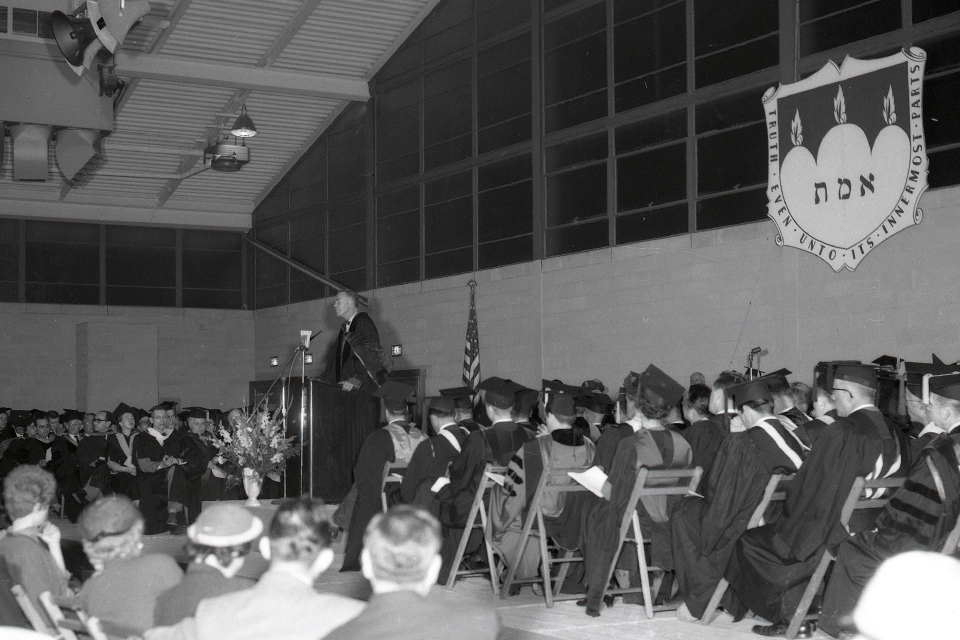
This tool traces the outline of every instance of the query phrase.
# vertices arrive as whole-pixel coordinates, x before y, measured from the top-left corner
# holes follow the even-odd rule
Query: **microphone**
[[[759,354],[762,350],[762,348],[758,346],[752,349],[751,348],[750,354],[753,355]]]

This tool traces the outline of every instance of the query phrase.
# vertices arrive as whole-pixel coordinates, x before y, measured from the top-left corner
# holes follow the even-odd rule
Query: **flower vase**
[[[263,478],[252,469],[246,468],[243,471],[243,483],[244,489],[248,497],[245,502],[245,506],[254,507],[262,505],[258,499],[262,486]]]

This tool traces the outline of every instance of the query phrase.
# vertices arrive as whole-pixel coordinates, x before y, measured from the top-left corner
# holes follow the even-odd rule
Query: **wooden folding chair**
[[[387,461],[384,466],[383,477],[381,491],[381,500],[382,510],[384,513],[388,510],[387,491],[388,485],[393,485],[401,483],[403,473],[406,469],[406,466],[396,466],[392,463]],[[397,478],[397,475],[402,476]]]
[[[494,551],[489,541],[490,537],[487,509],[484,503],[484,497],[493,482],[490,478],[490,474],[506,475],[506,467],[494,467],[491,463],[487,463],[478,486],[451,568],[446,585],[446,589],[452,589],[457,578],[488,574],[494,594],[499,594],[499,572],[496,567]],[[482,530],[489,569],[461,570],[460,566],[471,534],[476,529]],[[476,523],[479,515],[480,522]]]
[[[855,510],[880,508],[888,502],[895,489],[903,485],[905,478],[887,478],[867,481],[862,477],[857,477],[853,484],[841,511],[840,522],[846,529]],[[786,635],[787,640],[794,640],[804,620],[818,620],[818,614],[809,614],[808,611],[824,579],[826,573],[836,556],[825,547],[819,563],[806,588],[799,604],[791,619]]]
[[[551,557],[541,505],[546,494],[578,492],[588,491],[585,487],[571,479],[567,472],[583,472],[591,467],[553,468],[544,441],[540,440],[540,453],[543,464],[543,469],[525,520],[520,544],[509,564],[504,581],[500,588],[500,597],[505,598],[513,585],[534,584],[542,583],[546,606],[551,608],[555,601],[583,597],[579,595],[560,596],[560,589],[566,576],[568,565],[572,562],[582,562],[582,558],[575,556],[573,550],[564,550],[563,555],[557,558]],[[542,573],[542,578],[516,579],[516,572],[532,533],[538,538]],[[555,581],[551,584],[552,565],[561,564],[561,569]]]
[[[34,630],[52,636],[56,636],[57,632],[51,628],[41,612],[36,607],[21,585],[15,584],[10,588],[16,600],[24,614]]]
[[[787,488],[795,475],[773,474],[765,487],[763,496],[748,522],[747,529],[751,529],[761,525],[770,503],[785,501]],[[725,578],[721,578],[701,618],[701,625],[710,625],[713,616],[729,585]]]
[[[49,592],[43,592],[40,597],[40,601],[46,613],[54,623],[56,630],[53,634],[61,640],[77,640],[77,633],[83,638],[88,637],[92,640],[124,640],[128,638],[138,638],[141,634],[133,630],[114,624],[100,621],[97,617],[89,615],[81,609],[74,597],[54,596]]]
[[[696,492],[702,473],[702,468],[698,466],[693,469],[652,470],[642,466],[637,476],[628,505],[633,505],[631,509],[626,510],[619,524],[618,543],[607,573],[605,595],[622,595],[628,593],[642,593],[645,612],[648,618],[653,618],[654,611],[674,610],[676,607],[665,605],[654,607],[652,592],[659,590],[664,571],[647,564],[644,547],[645,541],[640,525],[637,506],[642,497],[655,497],[677,495],[686,495]],[[614,574],[624,543],[636,544],[641,587],[610,588],[609,584]],[[653,571],[658,571],[659,575],[652,590],[648,574]],[[631,526],[633,530],[633,537],[629,536]]]

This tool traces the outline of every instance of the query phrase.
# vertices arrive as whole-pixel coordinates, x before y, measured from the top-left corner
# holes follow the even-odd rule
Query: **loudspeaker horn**
[[[89,44],[97,39],[97,34],[93,26],[86,16],[86,8],[82,7],[78,12],[78,16],[70,16],[60,11],[53,11],[51,18],[51,23],[55,39],[62,54],[71,66],[77,67],[82,65],[85,50]]]

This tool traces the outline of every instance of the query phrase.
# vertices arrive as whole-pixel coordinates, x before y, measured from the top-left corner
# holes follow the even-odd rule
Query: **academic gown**
[[[708,419],[703,419],[692,424],[681,433],[691,446],[693,457],[693,465],[701,467],[703,471],[702,475],[703,479],[708,477],[714,460],[724,440],[730,433],[723,430],[715,421]]]
[[[877,518],[875,529],[860,533],[841,544],[824,595],[819,627],[836,637],[844,627],[844,619],[851,614],[866,584],[883,561],[894,555],[912,550],[941,551],[960,514],[960,426],[949,434],[937,437],[912,467],[905,483],[891,498]]]
[[[735,542],[746,529],[751,516],[763,497],[764,490],[772,474],[794,474],[805,454],[796,439],[779,422],[774,425],[780,437],[780,443],[761,427],[755,426],[745,432],[732,434],[725,438],[698,491],[704,497],[692,496],[683,498],[671,518],[671,525],[674,565],[678,585],[690,612],[697,618],[701,616],[724,572]],[[694,448],[694,463],[697,467],[697,452]]]
[[[506,466],[515,453],[531,438],[526,430],[512,421],[502,421],[471,433],[464,442],[463,451],[451,463],[449,471],[450,482],[437,493],[438,518],[442,525],[444,537],[441,552],[443,562],[438,582],[445,582],[452,565],[469,512],[486,464],[490,462],[497,466]],[[471,536],[464,555],[468,555],[477,549],[482,540],[481,536]]]
[[[208,469],[208,464],[215,456],[215,449],[200,436],[190,432],[180,438],[180,458],[184,460],[185,464],[177,467],[175,474],[182,474],[182,481],[186,490],[184,505],[187,517],[187,523],[191,524],[195,521],[201,510],[202,500],[202,486],[205,476],[209,478]]]
[[[829,411],[821,417],[813,419],[800,426],[798,430],[803,432],[810,444],[811,448],[815,445],[817,440],[824,429],[835,422],[839,418],[835,409]]]
[[[138,435],[134,431],[128,439],[121,433],[115,433],[107,435],[106,451],[107,459],[121,465],[134,464],[133,457],[133,442]],[[137,488],[136,476],[123,472],[115,472],[111,470],[110,481],[111,490],[115,493],[125,495],[134,500],[139,499],[139,492]],[[121,440],[129,450],[129,458],[122,445]]]
[[[634,435],[633,427],[627,423],[620,423],[608,427],[601,435],[597,442],[597,451],[595,460],[595,464],[609,474],[617,449],[621,441]]]
[[[83,506],[73,495],[78,495],[82,489],[77,452],[79,443],[74,439],[64,436],[56,436],[51,445],[52,453],[51,466],[49,470],[53,472],[58,484],[58,489],[64,497],[65,514],[71,522],[75,522]]]
[[[80,441],[77,448],[77,456],[81,486],[89,485],[96,488],[105,493],[110,493],[110,477],[109,468],[106,464],[106,434],[85,435]]]
[[[168,467],[151,472],[146,471],[141,465],[140,460],[144,459],[154,462],[161,462],[164,457],[164,447],[148,430],[134,438],[133,452],[137,471],[136,480],[140,497],[140,503],[139,508],[145,519],[145,534],[150,535],[168,531],[167,520],[168,491],[167,480]]]
[[[870,406],[856,411],[821,433],[816,448],[812,449],[788,490],[783,512],[775,522],[746,531],[736,543],[724,575],[731,587],[723,604],[736,616],[741,617],[748,609],[774,623],[787,619],[793,614],[826,545],[836,545],[850,536],[840,523],[840,512],[856,477],[904,477],[909,463],[909,453],[903,433],[875,407]],[[855,532],[868,528],[877,514],[860,510],[850,521],[850,531]]]
[[[433,511],[432,505],[434,494],[430,489],[439,477],[446,476],[450,464],[461,452],[468,435],[459,425],[453,423],[441,430],[449,435],[438,434],[419,444],[414,451],[398,489],[393,492],[391,503],[415,504]]]
[[[384,466],[388,462],[393,463],[397,461],[393,437],[388,425],[372,432],[365,440],[360,450],[354,472],[354,485],[356,489],[356,500],[349,518],[348,534],[345,547],[345,557],[341,571],[360,571],[360,556],[363,544],[363,536],[367,525],[374,515],[382,510],[381,496]],[[401,426],[408,434],[412,426],[405,422],[395,422]]]
[[[46,449],[41,442],[33,438],[25,437],[15,439],[5,452],[3,456],[1,477],[6,475],[14,468],[22,464],[36,465],[41,461],[45,459]]]
[[[508,465],[504,486],[494,486],[491,495],[489,513],[492,534],[491,542],[508,562],[513,562],[517,550],[523,540],[522,530],[544,468],[541,452],[541,441],[548,454],[551,468],[588,467],[593,463],[596,449],[591,439],[576,428],[557,430],[528,442],[517,452]],[[570,543],[557,542],[564,548],[576,548],[579,517],[571,517],[571,511],[565,508],[569,499],[578,493],[564,493],[545,495],[540,504],[547,536],[569,538]],[[532,539],[527,545],[516,574],[518,578],[534,577],[540,559],[538,546]],[[568,484],[575,484],[571,477]]]
[[[618,446],[608,477],[611,487],[610,500],[591,495],[582,503],[580,551],[584,559],[584,579],[587,589],[587,611],[594,613],[599,612],[608,572],[616,548],[620,522],[625,512],[634,507],[628,502],[641,467],[652,469],[686,469],[692,467],[692,451],[686,440],[680,435],[670,430],[641,428],[633,436],[623,439]],[[654,497],[642,497],[636,506],[642,532],[645,538],[651,540],[651,563],[665,570],[672,570],[673,565],[669,525],[669,515],[679,498],[658,496]],[[636,561],[634,545],[624,546],[618,565],[636,574]],[[631,575],[632,581],[639,576]]]

